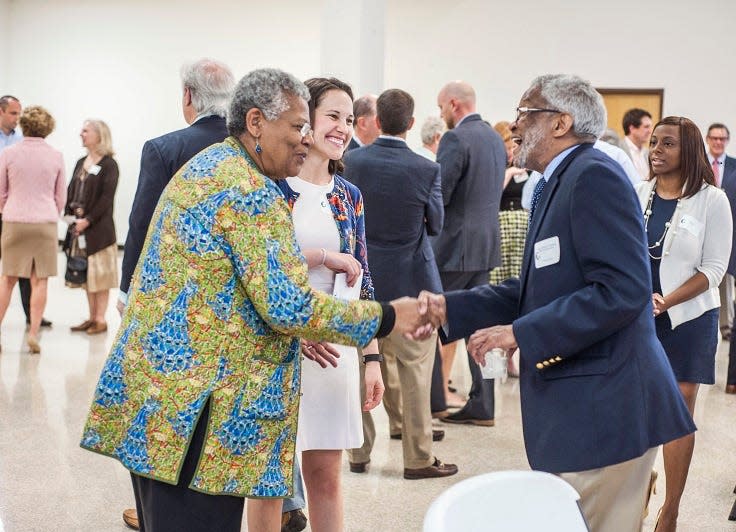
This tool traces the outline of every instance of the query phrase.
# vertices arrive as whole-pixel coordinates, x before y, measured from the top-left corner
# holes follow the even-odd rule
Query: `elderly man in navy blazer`
[[[364,199],[366,236],[370,268],[377,300],[391,300],[405,296],[416,297],[422,290],[441,291],[441,282],[428,236],[440,232],[444,216],[439,165],[413,152],[406,144],[406,134],[413,124],[414,100],[408,93],[399,89],[390,89],[381,94],[377,101],[377,122],[383,132],[371,145],[351,151],[346,155],[345,177],[360,189]],[[457,473],[456,465],[442,463],[432,454],[432,441],[443,436],[442,431],[432,431],[430,407],[430,388],[437,340],[436,333],[419,342],[393,334],[379,341],[379,348],[384,356],[381,368],[387,385],[383,400],[389,418],[391,438],[402,439],[405,479],[417,479],[448,476]],[[376,437],[371,413],[363,414],[364,447],[349,452],[350,467],[352,472],[364,472]]]
[[[607,122],[602,99],[589,83],[575,76],[549,75],[536,78],[521,99],[512,130],[519,144],[514,153],[514,164],[544,174],[536,187],[520,279],[437,296],[424,293],[419,299],[430,308],[435,326],[442,324],[450,340],[472,333],[468,350],[481,364],[490,348],[520,348],[520,392],[525,445],[531,468],[559,474],[580,493],[582,510],[592,530],[599,532],[638,532],[657,446],[693,432],[695,427],[680,394],[667,358],[655,334],[651,296],[651,275],[642,215],[636,195],[619,165],[592,146]]]

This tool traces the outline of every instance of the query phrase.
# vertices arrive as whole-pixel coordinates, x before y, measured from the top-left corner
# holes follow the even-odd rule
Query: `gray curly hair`
[[[192,63],[188,63],[182,66],[181,71],[182,87],[190,90],[193,106],[198,114],[215,114],[221,116],[225,115],[235,81],[230,69],[223,63],[211,59],[205,58]]]
[[[601,96],[588,81],[574,75],[558,74],[540,76],[533,80],[529,90],[539,89],[542,96],[551,107],[569,114],[573,117],[573,131],[577,137],[593,142],[599,138],[606,128],[607,122],[607,113]]]
[[[245,75],[236,85],[230,105],[227,121],[228,133],[233,136],[239,136],[246,131],[245,116],[250,109],[257,108],[262,111],[266,119],[270,121],[277,119],[282,113],[288,109],[288,96],[297,96],[309,102],[310,94],[306,86],[294,76],[278,69],[268,68],[255,70]]]

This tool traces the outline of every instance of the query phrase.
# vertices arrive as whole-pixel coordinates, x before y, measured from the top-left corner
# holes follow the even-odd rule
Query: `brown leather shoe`
[[[725,393],[728,394],[736,394],[736,384],[728,384],[727,386],[726,384]]]
[[[432,412],[432,418],[437,419],[441,419],[451,414],[448,410],[441,410],[443,411],[438,411]]]
[[[349,468],[351,472],[356,473],[365,473],[367,469],[367,465],[370,463],[370,459],[366,462],[349,462]]]
[[[435,442],[441,441],[444,439],[445,433],[443,430],[432,430],[432,440]],[[402,438],[402,434],[400,433],[396,434],[390,435],[390,438],[396,440],[401,440]]]
[[[87,329],[86,332],[89,335],[93,335],[103,333],[107,331],[107,324],[104,322],[100,323],[95,321],[92,326]]]
[[[409,480],[445,477],[456,474],[458,470],[457,466],[453,464],[444,464],[435,457],[433,464],[425,468],[413,469],[404,468],[404,478]]]
[[[139,522],[137,513],[135,509],[127,509],[123,511],[122,517],[125,525],[134,530],[139,530]]]
[[[301,509],[295,509],[290,511],[282,513],[281,526],[281,532],[299,532],[305,529],[307,524],[307,518]]]
[[[69,327],[72,332],[78,332],[85,331],[94,325],[94,321],[92,320],[87,320],[76,326]]]

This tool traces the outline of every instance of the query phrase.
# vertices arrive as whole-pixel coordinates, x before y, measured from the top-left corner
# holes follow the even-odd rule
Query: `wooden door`
[[[636,108],[640,108],[649,112],[652,116],[652,120],[655,124],[662,118],[663,100],[663,89],[597,89],[602,96],[608,113],[608,127],[616,131],[623,140],[624,135],[622,125],[622,120],[624,115],[629,109]]]

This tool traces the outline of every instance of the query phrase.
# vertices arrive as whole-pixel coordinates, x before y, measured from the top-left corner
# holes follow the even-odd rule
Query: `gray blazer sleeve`
[[[430,195],[425,210],[426,224],[427,234],[431,236],[438,235],[442,229],[444,221],[444,209],[442,191],[442,181],[440,167],[438,166],[436,172],[430,191]]]
[[[455,190],[463,175],[466,164],[466,154],[465,150],[456,134],[452,131],[448,131],[441,138],[437,154],[437,162],[441,165],[442,185],[442,193],[445,207],[449,204]]]

